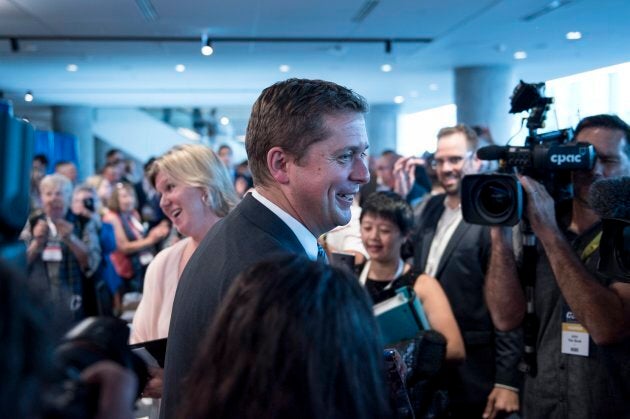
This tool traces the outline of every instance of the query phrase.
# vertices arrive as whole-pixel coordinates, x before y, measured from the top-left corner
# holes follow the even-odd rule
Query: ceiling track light
[[[11,51],[14,53],[16,53],[20,51],[20,47],[19,42],[17,38],[10,38],[9,41],[10,41]]]
[[[387,54],[391,54],[392,50],[392,41],[390,40],[386,40],[385,43],[385,53]]]
[[[341,38],[331,37],[227,37],[215,36],[211,39],[213,43],[274,43],[291,44],[295,43],[314,44],[334,44],[338,45],[345,44],[385,44],[386,49],[391,48],[395,44],[427,44],[432,42],[433,38],[399,38],[355,37]],[[0,40],[33,41],[95,42],[179,42],[184,43],[199,42],[199,37],[181,36],[115,36],[99,35],[89,36],[55,35],[51,36],[43,35],[0,35]],[[202,37],[203,42],[202,46],[205,46],[206,37]]]
[[[27,91],[24,96],[24,101],[27,102],[31,102],[35,99],[34,98],[33,94],[31,90],[27,90]]]
[[[209,56],[213,54],[214,50],[212,45],[212,41],[208,38],[208,34],[204,33],[201,40],[202,41],[201,54],[205,56]]]

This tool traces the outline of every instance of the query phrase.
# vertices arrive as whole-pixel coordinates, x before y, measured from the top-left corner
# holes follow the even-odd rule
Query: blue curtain
[[[35,134],[34,155],[39,154],[43,154],[47,157],[49,162],[48,169],[48,173],[54,172],[55,164],[60,161],[69,161],[74,163],[80,172],[80,165],[78,159],[78,141],[77,137],[71,134],[37,130]]]

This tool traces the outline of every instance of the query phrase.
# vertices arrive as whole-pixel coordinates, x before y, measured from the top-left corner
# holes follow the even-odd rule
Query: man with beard
[[[601,220],[588,203],[588,193],[593,181],[630,175],[630,127],[615,115],[597,115],[583,119],[576,128],[574,140],[593,144],[598,159],[592,170],[573,172],[574,196],[567,211],[562,211],[562,205],[556,205],[543,186],[531,178],[522,176],[520,180],[527,194],[527,217],[538,240],[535,286],[531,301],[539,325],[535,346],[538,374],[526,376],[523,394],[523,412],[525,418],[630,418],[630,289],[630,285],[625,278],[611,278],[598,272]],[[486,291],[488,304],[495,316],[498,329],[510,329],[523,320],[525,299],[520,285],[514,276],[515,268],[510,231],[492,230],[492,251],[490,272]]]
[[[483,291],[490,252],[490,236],[488,227],[469,224],[463,221],[460,203],[460,190],[462,177],[466,174],[479,172],[482,162],[473,155],[479,144],[476,134],[467,126],[458,125],[440,130],[433,164],[439,182],[446,192],[429,198],[417,221],[417,235],[413,242],[415,251],[414,265],[425,270],[428,275],[436,277],[446,293],[463,336],[466,350],[466,359],[463,364],[450,367],[447,372],[449,398],[452,418],[472,418],[493,417],[499,413],[513,412],[519,410],[518,388],[521,376],[517,370],[521,346],[520,331],[496,332],[484,298]]]

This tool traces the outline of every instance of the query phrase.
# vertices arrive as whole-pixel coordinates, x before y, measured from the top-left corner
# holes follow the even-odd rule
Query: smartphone
[[[343,267],[347,268],[352,272],[354,271],[355,259],[354,254],[348,253],[336,252],[332,252],[331,257],[330,264],[333,266],[342,268]]]

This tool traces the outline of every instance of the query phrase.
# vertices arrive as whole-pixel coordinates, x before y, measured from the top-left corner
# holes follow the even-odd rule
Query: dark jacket
[[[291,229],[273,213],[250,195],[247,195],[239,205],[226,217],[213,227],[200,244],[188,263],[182,274],[174,301],[166,354],[164,378],[164,390],[161,408],[161,418],[175,418],[182,399],[182,380],[189,372],[199,346],[207,332],[222,300],[235,277],[246,268],[274,254],[287,253],[306,254],[304,249]]]
[[[489,261],[491,246],[488,226],[473,225],[462,221],[455,230],[444,251],[436,272],[436,277],[446,293],[461,331],[466,349],[466,361],[449,373],[449,397],[452,403],[475,404],[484,404],[495,383],[519,387],[521,380],[521,375],[517,370],[521,352],[521,341],[520,331],[505,333],[496,332],[484,299],[484,291],[485,276]],[[444,211],[444,202],[446,195],[438,195],[430,198],[416,223],[416,234],[414,240],[414,266],[422,270],[425,266],[439,220]]]

